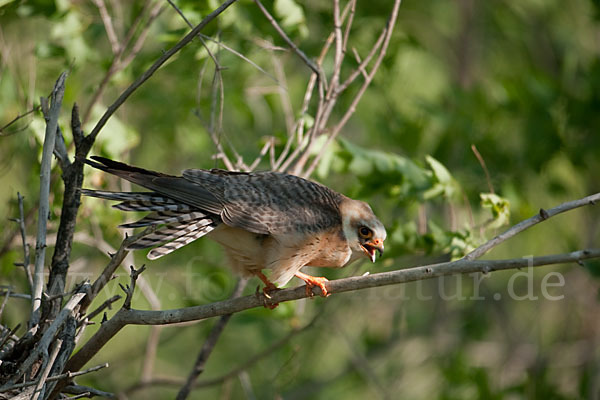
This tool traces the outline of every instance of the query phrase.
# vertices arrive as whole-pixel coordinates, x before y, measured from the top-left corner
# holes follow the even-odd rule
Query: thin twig
[[[471,149],[475,155],[479,162],[485,174],[486,178],[486,179],[490,193],[494,194],[494,189],[492,184],[491,181],[490,175],[485,162],[483,158],[479,152],[475,144],[471,144]]]
[[[253,0],[263,14],[271,24],[284,41],[285,41],[295,54],[297,54],[304,63],[319,77],[319,81],[324,85],[327,84],[322,69],[306,56],[306,54],[294,43],[280,26],[272,15],[268,11],[261,2],[260,0]]]
[[[217,69],[221,70],[222,68],[217,59],[212,52],[208,46],[207,46],[205,41],[201,34],[199,32],[198,37],[209,56],[213,61]],[[188,20],[180,9],[174,4],[172,0],[167,0],[167,1],[171,7],[175,9],[176,11],[182,18],[188,26],[189,27],[193,29],[193,24]]]
[[[120,286],[125,291],[126,295],[125,302],[124,300],[123,308],[127,309],[131,309],[131,303],[134,292],[135,292],[136,282],[140,274],[144,272],[146,269],[145,265],[142,265],[142,267],[136,270],[133,266],[130,266],[130,284],[126,287]]]
[[[46,247],[46,238],[47,222],[49,214],[49,200],[50,180],[51,158],[55,145],[57,125],[65,89],[65,82],[67,75],[64,71],[59,77],[55,84],[52,94],[52,105],[49,113],[50,117],[46,127],[41,163],[38,223],[36,243],[36,253],[33,280],[33,285],[31,315],[29,323],[29,329],[36,329],[41,317],[41,304],[44,279],[44,267]]]
[[[12,298],[17,298],[29,300],[32,298],[31,295],[26,294],[22,293],[14,293],[10,289],[6,290],[0,290],[0,295],[4,295],[3,294],[7,295]]]
[[[122,58],[129,44],[132,40],[140,25],[143,21],[147,11],[152,5],[152,1],[147,1],[126,34],[122,44],[120,44],[118,50],[114,55],[113,59],[106,73],[95,92],[91,100],[83,114],[83,125],[87,122],[90,117],[94,106],[100,99],[112,77],[114,75],[127,66],[132,61],[131,56],[127,61],[123,63]],[[151,26],[151,19],[149,19],[143,28],[134,47],[140,48],[146,36],[145,32],[149,30]],[[156,2],[155,7],[151,12],[158,12],[161,6],[160,2]],[[133,50],[129,55],[133,54]]]
[[[227,314],[222,316],[211,330],[197,358],[193,368],[188,377],[185,383],[178,393],[176,399],[179,400],[183,400],[187,398],[191,390],[199,375],[204,371],[205,365],[225,327],[233,314]],[[238,298],[242,293],[247,283],[247,279],[239,279],[231,299]]]
[[[153,227],[149,227],[136,235],[130,236],[123,240],[119,248],[114,255],[112,254],[109,262],[100,275],[93,283],[89,292],[81,303],[81,313],[85,312],[93,300],[109,281],[113,279],[113,274],[123,261],[129,252],[127,248],[129,245],[137,240],[141,237],[151,233],[156,229]]]
[[[1,305],[0,306],[0,320],[2,315],[6,304],[8,300],[11,293],[10,289],[6,291],[4,298]]]
[[[112,20],[105,5],[104,0],[93,0],[93,2],[97,7],[100,14],[101,19],[104,25],[111,48],[114,55],[118,54],[120,50],[119,42],[112,23]]]
[[[315,323],[323,314],[322,312],[316,314],[309,322],[300,328],[294,328],[282,338],[265,349],[256,354],[243,363],[224,374],[217,377],[204,380],[197,382],[193,385],[193,389],[208,387],[220,384],[228,380],[237,376],[241,372],[247,370],[255,364],[267,357],[286,344],[294,337],[304,332],[312,327]],[[162,377],[155,377],[150,380],[139,382],[124,390],[124,393],[129,395],[137,391],[145,388],[149,386],[159,385],[180,386],[185,383],[180,379],[169,379]]]
[[[598,202],[600,202],[600,193],[596,193],[596,194],[585,197],[581,199],[568,202],[559,205],[553,208],[547,210],[541,209],[539,213],[517,224],[480,246],[464,257],[465,260],[473,260],[481,257],[493,248],[518,234],[523,231],[558,214],[580,207],[590,205],[594,205]]]
[[[17,195],[19,208],[19,226],[21,235],[23,250],[23,266],[29,286],[31,294],[33,291],[33,281],[30,268],[29,269],[30,255],[30,248],[26,238],[26,234],[25,219],[23,201],[24,199],[18,191]]]
[[[68,372],[46,378],[46,382],[50,382],[65,379],[69,379],[86,374],[97,371],[104,368],[106,368],[109,366],[108,362],[100,365],[86,369],[81,371],[73,372]],[[28,381],[23,383],[17,384],[4,388],[0,388],[0,392],[4,392],[16,389],[25,388],[23,387],[33,386],[37,384],[39,380],[32,381]]]
[[[297,141],[297,146],[289,157],[287,156],[293,142],[292,138],[290,137],[287,142],[275,165],[274,169],[281,172],[286,171],[293,161],[294,161],[304,148],[305,144],[303,141],[303,134],[305,123],[305,117],[307,113],[317,80],[317,75],[313,73],[310,78],[306,88],[302,106],[300,111],[300,115],[299,119],[296,123],[295,133]],[[332,32],[328,37],[323,46],[316,62],[321,65],[333,42],[334,36]],[[319,102],[319,106],[320,108],[323,100],[321,95]],[[313,129],[315,128],[315,124],[313,122]]]
[[[40,110],[42,106],[38,105],[22,114],[19,114],[9,122],[4,125],[4,126],[0,127],[0,136],[6,136],[8,135],[4,133],[4,129],[5,130],[13,124],[30,114]]]
[[[97,136],[108,120],[133,92],[136,90],[147,80],[170,58],[194,39],[197,34],[209,23],[238,0],[227,0],[208,15],[191,31],[175,45],[167,51],[156,61],[138,78],[120,95],[114,103],[110,105],[106,111],[92,130],[89,135],[89,140],[94,141]]]
[[[77,396],[69,397],[67,398],[70,400],[85,397],[93,397],[95,396],[105,398],[113,398],[115,397],[113,393],[107,392],[91,387],[80,385],[69,385],[62,389],[62,393],[75,394]]]
[[[108,299],[104,302],[98,307],[87,315],[86,318],[89,320],[91,320],[107,308],[111,310],[111,305],[115,302],[121,299],[123,297],[120,295],[115,295]]]

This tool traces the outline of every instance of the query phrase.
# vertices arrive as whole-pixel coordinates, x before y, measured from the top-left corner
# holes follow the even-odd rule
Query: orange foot
[[[262,272],[256,270],[255,274],[266,286],[262,289],[264,297],[263,300],[263,306],[266,308],[273,309],[277,307],[280,303],[271,303],[268,301],[272,298],[271,293],[272,293],[280,289],[275,286]],[[257,290],[258,292],[258,287]]]
[[[299,271],[294,275],[306,282],[306,292],[309,297],[313,296],[312,288],[317,285],[321,290],[321,297],[327,297],[330,295],[326,287],[326,283],[329,280],[324,277],[316,277],[302,273],[303,272]]]

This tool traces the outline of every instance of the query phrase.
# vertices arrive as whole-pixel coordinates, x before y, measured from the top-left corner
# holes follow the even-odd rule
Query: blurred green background
[[[600,191],[600,2],[594,0],[404,1],[385,61],[341,135],[328,150],[312,178],[350,196],[367,200],[387,227],[386,256],[375,264],[356,264],[342,270],[310,271],[332,278],[396,269],[457,257],[515,223],[544,209]],[[600,391],[600,343],[599,262],[433,280],[283,304],[275,310],[251,310],[233,316],[199,380],[209,383],[193,392],[191,398],[322,399],[404,398],[412,399],[598,399]],[[181,18],[166,2],[133,61],[111,78],[97,104],[87,110],[114,56],[96,3],[61,0],[0,1],[0,127],[39,104],[39,96],[47,96],[61,71],[70,70],[60,123],[70,144],[70,110],[75,101],[89,117],[84,128],[88,133],[103,112],[127,86],[189,30]],[[92,152],[175,175],[184,169],[222,167],[206,129],[210,114],[213,65],[197,40],[175,56],[127,100],[102,131]],[[295,114],[299,111],[310,71],[290,52],[271,49],[272,45],[287,47],[251,1],[241,0],[204,30],[264,68],[268,75],[228,51],[210,45],[223,67],[224,96],[222,144],[234,147],[249,165],[269,137],[275,136],[278,152],[287,143],[285,113],[279,93],[285,87]],[[125,327],[89,365],[110,362],[110,367],[77,381],[133,399],[175,397],[214,320],[172,328]],[[0,249],[1,283],[28,291],[22,268],[12,265],[23,259],[17,228],[8,218],[17,217],[16,191],[24,194],[28,234],[34,239],[43,118],[38,111],[1,130],[0,140],[0,214],[4,216]],[[143,277],[156,297],[141,287],[132,305],[137,308],[175,308],[227,299],[236,284],[219,247],[204,239],[152,263],[139,251],[127,262],[148,265]],[[509,258],[566,252],[599,245],[600,211],[594,206],[563,214],[533,228],[494,250],[488,258]],[[119,245],[124,233],[115,227],[127,218],[101,200],[84,198],[71,261],[70,285],[96,276],[108,260],[105,252]],[[332,26],[332,2],[280,0],[265,3],[308,57],[316,58]],[[392,7],[388,0],[358,1],[349,46],[364,57],[377,37]],[[148,23],[146,1],[104,1],[120,40],[144,8],[146,16],[136,34]],[[59,221],[62,184],[59,167],[55,165],[52,183],[50,241]],[[194,25],[219,3],[215,1],[175,1]],[[84,188],[128,189],[123,183],[88,168]],[[24,320],[29,304],[24,300],[12,299],[1,322],[11,327]],[[127,283],[127,272],[120,269],[120,275],[97,300],[98,304],[119,291],[118,282]],[[340,119],[357,88],[342,97],[332,120]],[[341,75],[345,76],[357,65],[350,51]],[[155,357],[146,351],[149,338],[160,342]],[[489,181],[471,146],[475,145],[489,171]],[[285,83],[273,79],[279,64],[284,69]],[[262,352],[261,356],[241,371],[235,369]],[[252,280],[245,293],[252,294],[259,282]],[[323,63],[326,72],[331,70],[331,56]],[[268,159],[258,169],[269,169]]]

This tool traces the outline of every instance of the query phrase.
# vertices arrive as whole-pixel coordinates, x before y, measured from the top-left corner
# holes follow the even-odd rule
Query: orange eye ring
[[[373,235],[373,231],[370,229],[364,226],[360,227],[359,226],[358,232],[361,237],[365,239],[370,239]]]

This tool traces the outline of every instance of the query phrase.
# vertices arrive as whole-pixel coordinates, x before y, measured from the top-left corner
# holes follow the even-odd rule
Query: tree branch
[[[185,383],[178,393],[176,399],[179,400],[183,400],[187,398],[199,375],[203,373],[207,361],[216,345],[219,338],[230,319],[233,314],[227,314],[222,316],[212,328],[197,358],[193,368],[188,377]],[[242,293],[247,283],[247,279],[241,278],[238,283],[231,297],[233,299],[238,298]]]
[[[600,258],[600,249],[589,249],[563,254],[535,257],[500,260],[460,260],[362,276],[351,277],[327,282],[327,291],[332,294],[403,283],[449,275],[475,273],[473,272],[489,273],[495,271],[582,261],[586,259]],[[67,365],[68,370],[78,370],[84,365],[113,337],[126,325],[146,325],[169,324],[200,320],[242,311],[252,308],[263,307],[266,300],[262,294],[242,297],[205,305],[161,311],[151,311],[121,308],[112,318],[103,324],[100,328],[70,361]],[[280,290],[271,294],[270,302],[279,303],[309,297],[304,286]],[[312,295],[320,295],[320,288],[312,287]]]
[[[33,293],[33,281],[29,265],[30,261],[30,247],[27,241],[26,237],[25,218],[23,202],[23,197],[18,191],[17,195],[19,208],[19,226],[21,235],[23,250],[23,266],[29,286],[31,293]]]
[[[260,0],[254,0],[255,3],[280,36],[285,41],[295,54],[317,75],[319,82],[323,85],[327,84],[324,74],[321,68],[306,56],[306,54],[294,43],[280,26],[274,18],[268,11],[264,6]]]
[[[44,268],[46,245],[46,237],[47,223],[49,212],[49,201],[51,158],[54,150],[59,116],[65,89],[65,82],[67,75],[64,71],[59,77],[56,82],[51,96],[52,100],[48,122],[46,126],[45,137],[42,154],[40,178],[40,191],[35,263],[33,279],[33,285],[31,315],[29,323],[29,329],[34,329],[39,324],[41,316],[41,305],[44,277]]]
[[[14,374],[6,384],[0,387],[0,391],[5,390],[7,386],[12,386],[38,359],[43,352],[47,352],[48,347],[53,343],[56,334],[66,321],[68,316],[72,314],[76,306],[80,303],[84,296],[88,285],[83,285],[78,293],[71,297],[65,306],[54,321],[45,330],[40,340],[36,343],[35,347],[28,356],[23,363],[19,366],[19,370]]]
[[[237,0],[226,0],[224,3],[204,18],[201,22],[173,47],[166,52],[120,95],[118,99],[112,104],[108,108],[86,139],[93,142],[100,131],[104,126],[108,120],[133,92],[138,88],[148,79],[170,58],[195,38],[195,37],[203,28]]]
[[[564,203],[548,210],[540,209],[539,213],[515,225],[506,231],[490,240],[484,244],[480,246],[464,257],[465,260],[473,260],[481,257],[493,248],[523,231],[549,218],[561,213],[580,207],[588,205],[594,205],[600,201],[600,193],[594,194],[580,199]]]

